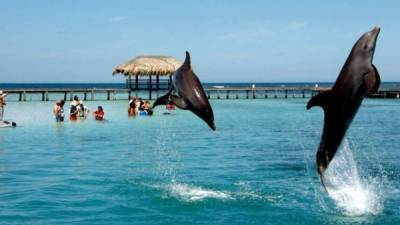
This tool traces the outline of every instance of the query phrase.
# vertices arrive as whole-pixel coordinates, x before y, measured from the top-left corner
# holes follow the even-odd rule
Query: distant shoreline
[[[0,83],[0,89],[19,89],[30,88],[28,89],[49,88],[115,88],[113,89],[122,88],[126,88],[126,84],[121,82],[122,83]],[[305,86],[312,87],[318,84],[319,87],[329,87],[333,85],[333,82],[205,82],[202,84],[206,87],[220,86],[229,87],[248,87],[254,85],[260,87],[269,87],[284,86],[288,87],[295,86]],[[381,82],[381,88],[400,88],[400,81],[398,82]]]

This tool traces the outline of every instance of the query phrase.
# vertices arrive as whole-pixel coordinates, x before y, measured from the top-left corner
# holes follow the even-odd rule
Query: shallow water
[[[99,122],[90,118],[84,121],[56,124],[51,113],[52,103],[34,102],[8,102],[4,118],[15,120],[20,127],[0,130],[0,224],[236,224],[400,224],[400,173],[398,160],[400,143],[399,118],[400,102],[396,100],[365,100],[357,115],[337,156],[329,169],[329,194],[325,193],[320,183],[315,164],[315,153],[319,143],[323,119],[323,111],[317,108],[306,111],[306,99],[270,99],[266,100],[217,100],[212,102],[216,119],[217,131],[213,132],[199,119],[189,112],[176,110],[173,115],[162,115],[163,109],[158,108],[154,117],[127,118],[126,102],[86,102],[92,110],[99,104],[105,108],[107,121]]]

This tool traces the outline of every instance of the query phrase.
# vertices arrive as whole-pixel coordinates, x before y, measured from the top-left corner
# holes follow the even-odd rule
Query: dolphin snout
[[[375,37],[376,38],[377,37],[379,33],[381,28],[379,26],[375,26],[371,32]]]

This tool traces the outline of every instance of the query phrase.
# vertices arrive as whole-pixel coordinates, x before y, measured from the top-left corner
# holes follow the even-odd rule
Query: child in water
[[[78,112],[78,115],[79,117],[85,119],[86,119],[89,113],[89,110],[87,106],[83,104],[83,101],[79,101],[79,105],[77,106],[79,114]]]
[[[143,107],[144,111],[148,112],[147,113],[147,115],[153,115],[153,109],[152,109],[150,101],[146,100]]]
[[[104,118],[104,111],[102,107],[103,106],[98,106],[97,112],[96,110],[93,114],[96,120],[103,120]]]

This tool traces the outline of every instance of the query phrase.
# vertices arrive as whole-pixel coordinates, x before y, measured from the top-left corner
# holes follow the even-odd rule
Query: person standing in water
[[[4,111],[4,106],[6,105],[5,98],[5,97],[9,94],[5,92],[4,94],[3,91],[0,90],[0,121],[4,120],[3,119]]]
[[[53,108],[53,114],[54,114],[56,118],[56,122],[63,122],[64,120],[64,111],[63,107],[65,103],[65,101],[64,100],[60,100],[56,102]]]
[[[76,106],[76,107],[80,104],[78,96],[74,96],[73,99],[72,103],[71,101],[71,106]]]
[[[102,121],[104,118],[104,114],[105,114],[103,109],[102,106],[98,106],[98,110],[93,113],[94,116],[96,120],[98,120]]]
[[[81,100],[80,99],[79,104],[77,107],[79,113],[78,114],[79,118],[81,118],[86,119],[89,113],[89,110],[87,106],[83,104],[83,101]]]
[[[73,99],[72,103],[71,101],[70,111],[70,115],[69,119],[72,121],[76,121],[77,120],[79,111],[78,110],[79,100],[78,96],[74,96]]]
[[[128,116],[136,116],[138,112],[137,111],[137,99],[134,95],[129,102],[128,112]]]

